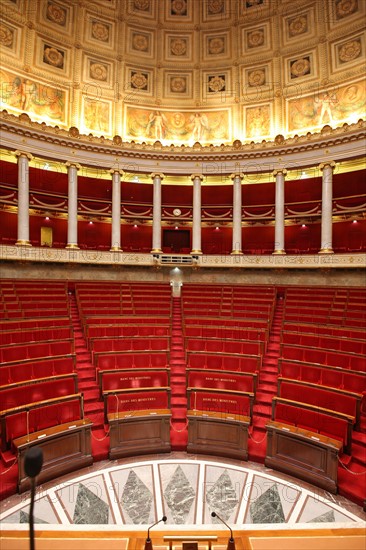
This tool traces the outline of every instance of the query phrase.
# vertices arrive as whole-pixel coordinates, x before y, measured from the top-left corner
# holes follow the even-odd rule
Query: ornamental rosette
[[[360,56],[361,50],[361,45],[359,41],[358,40],[354,40],[347,43],[340,47],[339,52],[339,60],[343,62],[347,62],[351,61],[355,59]]]
[[[66,22],[66,10],[62,9],[59,5],[49,2],[47,6],[46,15],[47,19],[59,25],[64,26]]]
[[[255,47],[262,46],[264,43],[264,33],[262,29],[258,29],[254,31],[253,31],[248,34],[248,45],[251,47]]]
[[[139,10],[142,11],[148,11],[150,7],[150,0],[134,0],[134,7]]]
[[[222,77],[218,76],[214,76],[209,80],[208,87],[211,92],[218,92],[224,89],[225,87],[225,81]]]
[[[224,39],[220,37],[216,37],[209,40],[209,53],[212,54],[218,54],[223,52],[225,46]]]
[[[291,67],[291,74],[296,77],[304,76],[305,74],[309,73],[310,69],[310,63],[308,59],[302,58],[303,59],[299,59],[292,64]]]
[[[63,63],[64,61],[63,56],[60,51],[59,52],[56,48],[50,47],[45,47],[44,52],[44,61],[48,64],[58,68],[62,68],[63,67]]]
[[[96,21],[95,20],[92,24],[92,36],[96,39],[100,41],[107,42],[109,39],[109,30],[108,26],[103,23]]]
[[[306,16],[301,15],[292,20],[289,24],[289,30],[290,36],[294,36],[299,35],[307,31],[307,20]]]
[[[0,43],[4,46],[11,47],[13,44],[14,35],[13,30],[2,23],[0,23]]]
[[[256,69],[252,71],[251,71],[248,76],[248,81],[250,85],[251,86],[260,86],[264,84],[265,82],[265,71],[261,69]]]
[[[176,92],[182,93],[186,91],[186,79],[182,77],[172,77],[170,85],[171,91]]]
[[[144,35],[139,34],[135,34],[134,33],[132,42],[134,50],[143,51],[147,51],[148,49],[148,40],[146,36]]]
[[[107,79],[107,67],[99,63],[92,63],[90,66],[90,75],[93,79],[101,81],[106,81]]]
[[[357,10],[357,1],[355,0],[340,0],[336,6],[336,14],[338,18],[342,18],[352,14]]]
[[[221,14],[224,8],[224,1],[222,0],[208,0],[208,13],[212,15]]]
[[[140,72],[136,72],[138,73],[134,73],[131,77],[131,83],[135,88],[142,89],[146,88],[148,82],[146,76]]]
[[[187,12],[187,4],[186,0],[172,0],[171,7],[171,11],[176,15],[185,15]]]
[[[171,53],[176,56],[181,56],[186,54],[187,50],[187,45],[186,40],[179,38],[177,38],[172,40],[170,45]]]

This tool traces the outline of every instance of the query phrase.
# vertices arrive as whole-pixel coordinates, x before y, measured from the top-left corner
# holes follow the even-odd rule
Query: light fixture
[[[304,224],[303,223],[301,227],[303,228],[306,228],[306,225]]]
[[[132,227],[137,228],[138,227],[137,224],[133,224],[135,225]]]
[[[89,221],[89,225],[93,225],[93,221]]]
[[[358,223],[357,220],[352,220],[354,221],[351,223],[356,224]]]
[[[178,230],[178,226],[175,226],[175,230]]]
[[[46,221],[49,221],[50,218],[47,216],[45,218]]]

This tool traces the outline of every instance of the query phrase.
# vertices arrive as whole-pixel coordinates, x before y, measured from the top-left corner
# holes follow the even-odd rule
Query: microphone
[[[231,528],[217,513],[213,511],[211,514],[212,517],[217,517],[219,521],[221,521],[230,531],[230,536],[227,547],[227,550],[235,550],[235,542],[233,537],[233,533]]]
[[[43,464],[43,453],[41,447],[33,446],[26,452],[24,460],[24,469],[27,476],[31,478],[35,478],[40,472]]]
[[[148,528],[146,542],[145,540],[145,545],[144,550],[153,550],[152,542],[149,535],[150,535],[150,529],[157,525],[159,523],[163,521],[164,522],[166,522],[167,518],[165,515],[163,517]]]
[[[34,508],[35,488],[35,478],[40,472],[42,468],[43,462],[43,452],[40,447],[34,446],[27,450],[24,459],[24,470],[27,476],[30,477],[31,483],[31,496],[29,518],[30,549],[31,550],[35,550],[34,531],[34,517],[33,512]]]

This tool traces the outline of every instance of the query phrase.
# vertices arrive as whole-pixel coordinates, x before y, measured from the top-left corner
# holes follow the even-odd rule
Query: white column
[[[236,255],[242,255],[242,180],[244,176],[242,173],[235,173],[230,176],[233,181],[233,214],[232,237],[232,250],[231,254]]]
[[[17,212],[18,219],[17,240],[16,245],[27,246],[31,246],[29,235],[29,162],[34,157],[30,154],[18,150],[14,152],[18,159],[18,214]]]
[[[112,216],[111,239],[111,247],[110,251],[121,251],[121,207],[121,178],[124,174],[123,170],[111,169],[110,172],[112,175]]]
[[[192,247],[191,254],[202,254],[201,245],[201,181],[203,180],[203,176],[199,174],[192,174],[191,179],[193,182],[193,213],[192,236]]]
[[[321,247],[319,254],[333,254],[332,243],[332,202],[333,174],[333,170],[335,166],[335,162],[331,161],[319,165],[319,169],[323,172],[322,177],[322,202],[321,225]]]
[[[151,177],[153,180],[153,217],[152,240],[152,248],[151,253],[162,253],[161,244],[161,182],[165,176],[162,174],[158,174],[152,173]]]
[[[287,173],[287,169],[280,169],[278,170],[274,170],[273,175],[276,178],[275,183],[275,235],[274,250],[273,254],[282,255],[286,254],[285,250],[284,235],[284,221],[285,202],[284,193],[284,184],[285,176]]]
[[[66,248],[73,249],[78,249],[77,218],[77,204],[78,200],[77,193],[77,172],[81,167],[80,165],[74,162],[65,162],[68,169],[68,235]]]

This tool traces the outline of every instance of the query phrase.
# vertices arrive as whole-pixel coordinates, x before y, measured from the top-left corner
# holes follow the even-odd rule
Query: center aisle
[[[84,400],[84,411],[85,417],[89,418],[93,423],[92,432],[92,453],[94,460],[108,459],[109,443],[109,437],[106,433],[104,428],[103,411],[103,402],[100,400],[99,389],[96,379],[96,375],[95,368],[91,360],[91,356],[83,333],[76,299],[74,294],[69,294],[70,311],[74,332],[76,360],[76,370],[78,377],[78,389],[83,394]]]
[[[171,342],[170,357],[170,374],[171,396],[171,407],[172,411],[171,430],[170,432],[172,451],[185,451],[187,447],[188,436],[187,423],[187,409],[186,386],[186,364],[184,346],[184,340],[182,326],[182,319],[181,298],[177,298],[173,297]]]

